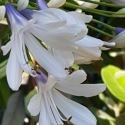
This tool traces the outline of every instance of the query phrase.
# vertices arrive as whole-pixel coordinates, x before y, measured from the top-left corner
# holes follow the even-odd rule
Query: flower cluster
[[[6,3],[5,7],[1,5],[0,11],[2,14],[0,17],[1,20],[3,18],[6,10],[8,21],[12,34],[9,42],[5,45],[1,46],[1,50],[3,51],[3,55],[6,55],[10,50],[10,54],[6,69],[6,73],[9,86],[13,90],[18,90],[21,84],[22,77],[22,73],[25,72],[29,74],[35,78],[37,84],[38,90],[38,94],[34,95],[30,101],[28,107],[29,112],[34,116],[40,113],[39,120],[39,125],[52,125],[63,124],[63,121],[66,121],[72,116],[71,122],[76,125],[96,125],[96,119],[90,111],[85,107],[77,103],[72,101],[67,98],[62,94],[63,92],[71,95],[89,97],[97,95],[105,90],[106,86],[105,84],[82,84],[86,79],[86,73],[82,70],[78,70],[71,73],[69,69],[74,63],[79,64],[88,64],[95,60],[101,60],[101,47],[106,46],[113,46],[112,41],[108,43],[96,38],[87,35],[88,33],[88,29],[85,23],[89,23],[92,19],[92,16],[76,12],[66,12],[60,9],[48,7],[58,7],[62,6],[65,2],[65,0],[56,1],[52,0],[48,4],[43,0],[37,0],[37,3],[39,10],[37,11],[25,9],[30,1],[26,0],[19,0],[18,2],[17,11],[10,3]],[[37,67],[33,62],[34,59],[37,64]],[[46,73],[41,71],[44,69]]]

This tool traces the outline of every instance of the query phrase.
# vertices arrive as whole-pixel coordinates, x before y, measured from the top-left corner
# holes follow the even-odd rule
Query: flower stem
[[[102,34],[111,38],[114,38],[114,36],[105,32],[94,27],[88,24],[86,24],[88,28],[92,29],[93,30]]]
[[[100,2],[88,0],[83,0],[83,1],[96,4],[110,7],[119,8],[125,8],[125,5],[120,5],[108,3],[104,2]]]
[[[79,9],[78,8],[83,10],[84,11],[97,14],[100,15],[108,17],[114,17],[113,14],[118,15],[125,15],[125,13],[123,12],[117,12],[107,11],[95,9],[83,7],[82,6],[71,4],[73,3],[66,2],[64,5],[64,6],[75,9]],[[110,14],[111,14],[111,15],[110,16]]]
[[[115,30],[115,27],[114,27],[102,22],[95,19],[92,19],[92,22],[94,22],[98,24],[100,24],[105,27],[113,31]]]

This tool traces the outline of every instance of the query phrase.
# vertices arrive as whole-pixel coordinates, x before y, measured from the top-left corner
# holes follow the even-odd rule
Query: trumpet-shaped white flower
[[[7,13],[9,20],[12,32],[12,35],[10,41],[6,45],[1,47],[2,51],[3,49],[3,54],[6,55],[11,49],[10,55],[7,66],[6,70],[7,74],[7,79],[10,87],[14,90],[18,90],[19,86],[20,86],[22,74],[23,70],[33,76],[34,76],[34,72],[33,68],[28,62],[27,54],[26,53],[25,46],[27,46],[27,47],[33,56],[40,65],[48,72],[56,77],[61,78],[62,78],[66,77],[66,73],[63,66],[45,49],[44,49],[34,36],[36,35],[30,32],[33,30],[35,31],[33,24],[34,24],[36,20],[33,19],[28,21],[28,20],[19,13],[16,10],[10,3],[7,3],[6,5]],[[45,37],[47,37],[46,35]]]
[[[39,36],[36,36],[44,42],[47,43],[48,46],[50,46],[50,50],[57,60],[65,67],[69,67],[73,64],[74,60],[74,57],[72,53],[73,52],[81,56],[81,53],[83,57],[91,58],[91,60],[95,59],[96,58],[100,58],[101,54],[99,47],[103,46],[104,42],[100,40],[87,36],[86,37],[88,30],[86,27],[85,23],[91,22],[92,16],[83,14],[76,12],[69,12],[67,13],[61,10],[52,8],[48,8],[46,4],[42,1],[44,0],[38,0],[38,5],[40,9],[44,9],[39,11],[24,10],[20,12],[27,18],[30,19],[32,18],[37,20],[36,24],[37,32],[39,31]],[[51,42],[42,39],[41,33],[40,33],[43,28],[42,24],[47,25],[49,25],[48,24],[54,27],[56,25],[56,30],[50,29],[50,27],[45,29],[46,30],[49,32],[52,32],[53,30],[53,35],[54,35],[58,36],[59,34],[58,33],[64,34],[63,38],[58,39],[58,43],[61,45],[56,44],[56,45]],[[72,49],[68,47],[69,45],[70,43],[78,48],[78,50]],[[58,25],[57,24],[60,22],[62,22],[62,24]],[[54,20],[52,20],[52,18],[54,15]],[[36,31],[32,31],[35,33],[36,33]],[[71,38],[69,39],[64,39],[66,38]],[[41,25],[41,30],[40,28]],[[46,14],[46,18],[45,16]],[[44,21],[43,19],[44,17]]]
[[[58,9],[52,8],[48,8],[43,10],[38,11],[34,11],[25,9],[26,10],[21,11],[21,15],[22,13],[26,18],[31,19],[35,19],[37,20],[35,24],[36,30],[32,32],[35,32],[33,33],[40,32],[38,36],[37,37],[44,42],[49,46],[54,48],[56,49],[68,51],[72,50],[73,52],[76,48],[77,50],[77,45],[73,42],[82,38],[87,34],[88,30],[84,22],[90,22],[92,18],[92,16],[88,16],[84,14],[80,14],[75,12],[71,12],[67,13],[65,11]],[[43,39],[43,36],[41,35],[43,31],[45,32],[44,35],[49,34],[47,35],[51,38],[49,39]],[[74,18],[73,14],[76,15],[77,18]],[[56,38],[56,39],[53,38],[57,37]],[[43,19],[44,17],[44,21]],[[58,44],[55,44],[56,43]]]
[[[36,35],[41,41],[46,43],[52,50],[52,52],[56,58],[57,59],[58,59],[60,63],[62,62],[64,67],[68,67],[72,65],[74,61],[74,56],[73,58],[72,52],[76,51],[77,48],[78,50],[78,45],[74,42],[80,40],[87,34],[88,30],[84,22],[90,22],[92,18],[92,16],[78,13],[76,12],[69,12],[67,13],[62,10],[57,9],[53,8],[46,8],[46,9],[38,11],[25,10],[21,11],[21,15],[22,13],[26,18],[31,19],[33,19],[32,18],[37,20],[35,24],[36,28],[35,30],[32,30],[32,33]],[[42,35],[46,36],[46,39],[42,37],[44,36]],[[43,8],[45,8],[46,5],[45,4]],[[40,5],[39,8],[42,8]],[[48,35],[49,37],[49,38],[47,37]],[[43,19],[44,17],[44,21]],[[66,59],[65,57],[66,55]],[[42,5],[43,7],[43,4]]]
[[[21,11],[21,10],[25,9],[28,5],[29,4],[29,0],[18,0],[17,6],[17,10]]]
[[[4,18],[6,10],[5,6],[0,6],[0,20],[2,20]]]
[[[59,91],[65,92],[65,93],[78,96],[82,96],[89,97],[97,95],[103,91],[105,90],[106,86],[105,84],[80,84],[86,79],[86,75],[84,71],[80,70],[79,70],[67,76],[64,80],[58,81],[51,75],[49,75],[47,82],[45,82],[47,78],[40,70],[38,79],[36,76],[36,79],[38,87],[38,94],[34,95],[31,99],[28,105],[28,109],[32,116],[33,115],[34,116],[39,114],[40,112],[39,123],[41,125],[50,125],[63,124],[62,120],[63,121],[66,121],[68,118],[72,116],[71,122],[76,125],[96,125],[96,119],[92,113],[85,107],[69,99],[62,95]]]
[[[66,1],[67,0],[50,0],[47,5],[50,7],[55,8],[53,7],[57,8],[55,7],[59,7],[63,6]]]
[[[40,11],[35,12],[37,11],[25,10],[21,11],[21,12],[26,18],[30,19],[32,18],[37,20],[36,24],[36,28],[38,28],[39,26],[39,36],[36,36],[40,39],[47,44],[49,49],[51,52],[60,63],[65,67],[69,67],[73,64],[74,60],[74,57],[72,53],[73,52],[76,54],[74,55],[78,55],[85,59],[86,57],[88,61],[88,57],[89,59],[89,64],[92,60],[96,60],[100,59],[101,53],[99,47],[101,47],[106,43],[98,39],[88,36],[87,35],[88,30],[85,24],[85,23],[89,23],[91,21],[92,17],[91,15],[86,15],[81,13],[75,12],[69,12],[67,13],[61,10],[52,8],[48,8],[48,7],[44,1],[45,0],[37,0],[38,8],[39,6]],[[57,33],[65,34],[61,37],[61,35],[59,40],[58,38],[58,43],[61,45],[56,44],[56,45],[52,43],[42,39],[42,37],[40,33],[43,27],[43,23],[44,25],[48,25],[48,24],[54,27],[56,24],[56,30],[51,28],[50,27],[45,29],[46,30],[49,32],[55,31],[52,34],[58,36],[59,34]],[[69,45],[69,43],[77,47],[79,49],[72,49],[68,47]],[[52,16],[55,19],[53,20],[52,21]],[[64,39],[66,38],[71,38],[69,39]],[[40,28],[40,26],[42,26],[41,29]],[[62,24],[60,23],[61,21],[62,23]],[[43,19],[44,17],[44,21]]]

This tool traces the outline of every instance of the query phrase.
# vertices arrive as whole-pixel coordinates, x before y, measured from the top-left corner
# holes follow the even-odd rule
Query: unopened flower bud
[[[91,3],[87,2],[84,2],[81,6],[89,8],[97,8],[98,6],[98,4]],[[92,0],[90,1],[100,2],[100,0]]]
[[[17,10],[21,11],[21,10],[25,9],[28,5],[29,4],[29,0],[19,0],[17,4]]]
[[[67,1],[65,0],[50,0],[48,4],[49,7],[61,7],[63,5],[65,5],[63,4]]]

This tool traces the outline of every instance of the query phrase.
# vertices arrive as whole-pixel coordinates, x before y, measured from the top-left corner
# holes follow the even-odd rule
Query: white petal
[[[0,20],[2,20],[4,18],[6,10],[5,6],[3,5],[4,6],[0,6]]]
[[[51,8],[44,10],[43,13],[46,12],[46,13],[50,13],[51,15],[55,15],[57,17],[62,20],[67,20],[67,24],[68,26],[76,23],[76,21],[74,17],[70,15],[66,12],[60,9],[52,8]],[[71,20],[72,20],[72,21],[71,22]]]
[[[7,80],[9,85],[12,90],[18,90],[21,84],[22,78],[22,72],[23,72],[21,67],[18,61],[18,59],[16,53],[15,47],[13,45],[13,48],[11,50],[7,66],[6,70],[7,76]]]
[[[57,61],[56,60],[51,54],[40,45],[40,43],[38,43],[38,42],[31,34],[27,32],[25,36],[25,42],[27,46],[31,53],[39,64],[48,72],[54,76],[58,78],[64,78],[66,77],[66,73],[62,65]]]
[[[56,78],[51,75],[50,76],[49,74],[48,79],[46,83],[46,84],[43,85],[43,88],[44,92],[47,91],[51,90],[51,89],[55,84],[57,80],[56,79]]]
[[[38,115],[41,109],[41,104],[43,103],[41,98],[41,94],[43,93],[39,93],[35,95],[31,98],[27,108],[31,115],[34,116]]]
[[[52,125],[56,125],[57,122],[56,121],[55,117],[53,113],[50,105],[48,99],[48,95],[49,97],[48,93],[45,92],[44,95],[45,102],[46,108],[52,123],[54,124]]]
[[[75,125],[96,125],[96,118],[94,116],[88,109],[81,105],[65,97],[61,94],[55,89],[52,90],[52,91],[54,99],[55,102],[60,111],[68,118],[72,116],[71,122]]]
[[[101,56],[101,50],[97,47],[90,47],[92,48],[88,47],[79,47],[75,52],[77,55],[88,58],[95,58],[96,56],[96,58]]]
[[[97,60],[102,60],[102,58],[100,57],[88,57],[90,58],[84,57],[82,55],[82,57],[76,54],[74,55],[75,59],[75,63],[78,64],[90,64],[92,61]]]
[[[76,44],[82,47],[99,47],[103,46],[104,42],[101,40],[87,35],[82,39],[80,40],[75,42]]]
[[[29,4],[29,0],[18,0],[17,6],[17,10],[21,11],[21,10],[25,9],[28,5]]]
[[[66,20],[62,20],[60,21],[59,21],[47,23],[43,25],[41,23],[42,26],[42,28],[47,29],[51,29],[52,30],[63,26],[66,25]],[[41,22],[38,23],[40,24]]]
[[[72,40],[75,36],[73,38],[71,33],[71,36],[65,33],[60,33],[59,31],[55,32],[57,33],[48,31],[43,31],[37,28],[34,28],[29,31],[42,41],[46,43],[48,43],[46,44],[56,49],[70,51],[75,51],[73,50],[77,49],[77,45],[75,43],[71,42]]]
[[[58,81],[59,84],[68,85],[66,84],[71,85],[73,84],[73,85],[76,84],[82,83],[82,82],[86,80],[86,76],[87,76],[85,72],[82,70],[78,70],[74,72],[66,77],[64,80]]]
[[[63,51],[59,50],[61,51],[58,50],[58,51],[54,49],[52,49],[52,53],[55,57],[63,66],[68,68],[69,67],[73,65],[74,61],[74,57],[72,53],[73,52]]]
[[[25,48],[24,42],[24,38],[22,34],[19,34],[15,35],[15,42],[16,40],[15,45],[17,56],[17,57],[22,68],[25,72],[33,76],[35,75],[33,73],[34,71],[31,65],[29,64],[28,59]],[[18,39],[18,43],[17,41]]]
[[[105,47],[106,46],[113,47],[117,44],[114,42],[104,42]]]
[[[48,4],[48,6],[52,8],[60,7],[67,1],[65,0],[50,0]]]
[[[30,28],[36,21],[35,19],[30,19],[32,20],[27,21],[26,25],[23,27],[21,29],[19,33],[22,33]]]
[[[59,90],[72,95],[79,96],[90,97],[95,96],[99,94],[105,90],[106,89],[106,85],[104,84],[80,84],[76,83],[78,84],[69,84],[65,85],[61,84],[56,84],[55,87],[56,88]]]
[[[50,119],[49,115],[47,111],[46,105],[44,100],[43,97],[44,99],[43,95],[42,98],[43,102],[42,100],[40,113],[39,120],[39,125],[53,125]]]
[[[75,19],[85,23],[89,23],[92,19],[92,16],[91,15],[87,15],[82,13],[76,12],[72,11],[74,12],[67,12],[75,18]]]
[[[74,53],[74,56],[75,64],[90,64],[92,60],[92,58],[90,58],[82,57]]]
[[[58,110],[57,109],[57,108],[53,100],[53,99],[51,91],[51,89],[48,93],[47,97],[49,105],[50,105],[53,115],[58,125],[62,124],[60,125],[64,124],[63,123],[61,119],[61,117]],[[53,104],[52,102],[53,101]]]

